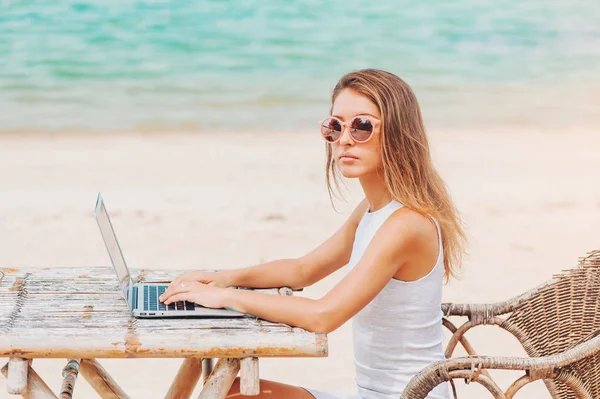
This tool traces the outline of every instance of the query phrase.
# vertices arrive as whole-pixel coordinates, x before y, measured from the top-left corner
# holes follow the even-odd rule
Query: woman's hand
[[[169,287],[159,298],[160,301],[169,304],[174,302],[185,301],[193,302],[205,307],[212,308],[225,308],[225,295],[227,292],[227,288],[222,288],[196,281],[183,281],[176,285],[172,284]]]
[[[177,277],[169,284],[169,289],[173,287],[178,286],[182,283],[198,282],[212,286],[225,288],[231,285],[228,280],[227,276],[225,272],[215,272],[197,271],[193,271],[195,272],[190,272]]]

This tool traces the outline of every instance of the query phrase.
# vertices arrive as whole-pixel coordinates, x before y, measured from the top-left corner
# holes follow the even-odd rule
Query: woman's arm
[[[228,307],[272,321],[300,327],[310,331],[328,333],[336,329],[367,305],[383,288],[403,265],[423,257],[430,259],[436,257],[431,253],[432,224],[427,218],[413,211],[404,208],[391,215],[378,231],[359,262],[352,271],[321,299],[316,300],[298,297],[273,296],[250,291],[226,289],[211,287],[202,284],[184,289],[175,287],[175,291],[169,293],[167,303],[183,300],[193,301],[208,307]],[[437,230],[433,234],[437,236]]]

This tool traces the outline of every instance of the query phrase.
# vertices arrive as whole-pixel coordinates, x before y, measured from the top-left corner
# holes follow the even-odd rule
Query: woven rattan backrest
[[[518,305],[508,318],[504,327],[513,332],[523,344],[528,355],[532,357],[546,356],[563,352],[600,333],[600,251],[594,251],[581,259],[577,268],[565,271],[555,276],[551,283],[544,285],[528,300]],[[600,355],[595,355],[571,366],[561,372],[573,372],[584,380],[593,398],[600,398]],[[575,399],[576,397],[570,390],[560,383],[545,381],[553,397],[559,399]]]

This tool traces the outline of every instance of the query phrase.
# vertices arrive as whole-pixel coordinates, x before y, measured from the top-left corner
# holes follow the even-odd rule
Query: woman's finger
[[[159,298],[159,300],[163,302],[170,297],[176,294],[181,293],[188,292],[190,291],[192,287],[191,287],[189,282],[181,282],[179,283],[169,287]]]
[[[164,293],[159,296],[159,300],[161,301],[165,301],[164,300],[172,295],[173,295],[176,285],[169,285],[167,289]]]
[[[169,304],[174,302],[178,302],[188,300],[187,298],[191,295],[190,294],[189,292],[184,292],[180,293],[173,295],[165,300],[164,303],[168,305]]]

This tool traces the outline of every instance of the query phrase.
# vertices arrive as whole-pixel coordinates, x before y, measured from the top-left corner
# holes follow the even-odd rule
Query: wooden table
[[[189,398],[202,374],[202,359],[219,359],[205,382],[199,398],[224,398],[239,371],[242,395],[255,395],[259,393],[258,357],[325,357],[328,352],[326,335],[311,333],[304,330],[255,318],[203,319],[137,319],[133,318],[120,292],[114,270],[108,268],[69,268],[1,269],[0,278],[0,357],[8,357],[9,361],[1,372],[8,378],[7,389],[10,394],[20,394],[25,398],[58,398],[31,367],[32,358],[66,358],[67,364],[62,371],[64,379],[58,397],[71,398],[77,376],[80,372],[90,385],[104,398],[128,398],[125,393],[95,359],[100,358],[185,358],[165,398]],[[140,270],[132,272],[137,281],[164,282],[186,271],[178,270]],[[277,295],[292,295],[290,288],[260,290]]]

